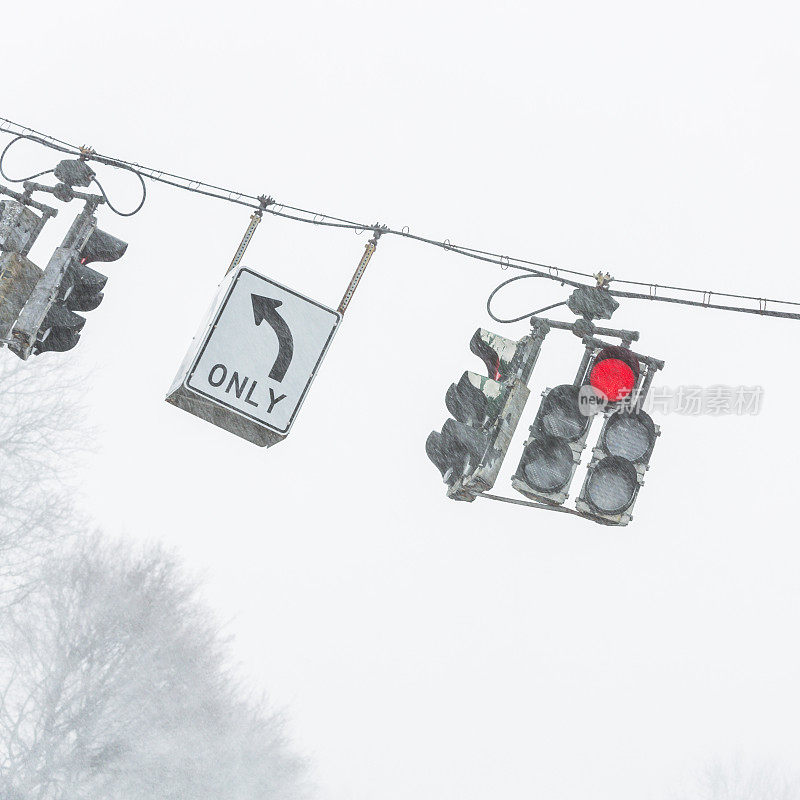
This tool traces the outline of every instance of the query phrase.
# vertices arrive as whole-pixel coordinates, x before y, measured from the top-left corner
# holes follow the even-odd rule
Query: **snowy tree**
[[[39,800],[86,800],[97,798],[185,800],[243,800],[252,798],[289,800],[303,795],[304,764],[290,754],[284,741],[281,718],[243,696],[225,660],[225,641],[196,595],[196,588],[182,576],[176,561],[155,547],[137,555],[123,544],[109,544],[97,536],[85,539],[64,556],[50,560],[39,586],[8,612],[9,635],[2,653],[10,679],[0,709],[0,725],[7,740],[3,769],[10,787],[23,797]]]
[[[737,757],[726,761],[718,760],[697,773],[689,789],[679,794],[680,800],[800,800],[800,782],[774,764],[749,764],[741,758]]]
[[[36,564],[75,531],[76,516],[64,483],[70,456],[85,449],[88,431],[82,420],[80,382],[62,365],[53,362],[33,365],[19,361],[5,351],[0,359],[0,605],[10,604],[36,572]]]
[[[87,531],[72,507],[64,478],[73,456],[87,441],[78,386],[60,362],[26,364],[4,357],[0,361],[0,460],[0,799],[9,800],[294,800],[309,795],[305,763],[290,753],[281,716],[243,691],[227,658],[228,643],[175,556],[153,546],[139,550]]]

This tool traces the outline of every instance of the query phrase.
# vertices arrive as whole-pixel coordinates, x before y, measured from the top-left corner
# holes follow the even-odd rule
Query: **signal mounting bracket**
[[[602,276],[603,282],[599,278],[597,287],[583,286],[577,287],[566,302],[567,307],[576,315],[588,321],[598,319],[610,319],[614,312],[619,308],[619,304],[608,291],[606,276]]]
[[[596,326],[591,320],[582,317],[572,322],[566,322],[534,316],[530,318],[532,326],[539,323],[544,322],[551,328],[570,331],[575,335],[582,339],[593,336],[597,334],[621,339],[624,346],[629,347],[631,343],[639,340],[640,332],[623,329],[614,329]]]
[[[590,517],[583,514],[572,508],[564,506],[553,505],[497,495],[484,492],[475,496],[492,500],[530,507],[578,516],[583,519],[587,519],[598,524],[609,526],[613,526],[613,523],[598,517]]]

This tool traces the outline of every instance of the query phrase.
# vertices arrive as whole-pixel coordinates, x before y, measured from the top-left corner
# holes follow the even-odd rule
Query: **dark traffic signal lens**
[[[556,437],[569,441],[574,441],[580,438],[586,431],[591,421],[591,417],[582,413],[579,404],[579,396],[580,388],[573,384],[556,386],[547,395],[543,401],[541,412],[539,418],[539,424],[542,434]]]
[[[95,227],[81,251],[80,258],[82,264],[97,262],[111,262],[120,259],[126,251],[129,244]]]
[[[523,453],[521,468],[526,481],[531,488],[544,492],[555,492],[564,487],[569,481],[572,475],[573,461],[573,456],[571,448],[561,440],[551,437],[543,437],[530,443]]]
[[[482,425],[488,413],[488,401],[486,395],[474,386],[465,371],[458,383],[451,384],[446,394],[445,404],[455,419],[461,422],[473,425]]]
[[[655,426],[650,417],[643,410],[635,413],[616,413],[609,420],[603,436],[603,444],[609,455],[621,457],[633,462],[638,462],[644,458],[650,453],[656,437]]]
[[[594,469],[588,477],[585,489],[586,497],[590,505],[599,513],[611,515],[623,512],[632,503],[638,487],[637,472],[630,462],[621,457],[615,456],[608,456],[597,463]]]

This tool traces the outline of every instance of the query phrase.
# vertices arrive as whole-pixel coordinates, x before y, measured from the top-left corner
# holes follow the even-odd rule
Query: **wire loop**
[[[53,168],[25,177],[17,179],[12,178],[6,174],[3,168],[3,162],[7,153],[14,144],[22,139],[29,138],[23,135],[17,136],[9,142],[0,154],[0,176],[11,183],[22,183],[26,181],[34,179],[53,172]]]
[[[499,291],[506,286],[516,281],[530,278],[545,277],[540,274],[526,274],[515,276],[504,281],[493,290],[487,299],[486,308],[488,315],[496,322],[504,324],[517,322],[527,318],[535,316],[540,313],[566,304],[566,301],[562,301],[546,306],[535,311],[528,312],[515,318],[505,319],[499,318],[492,312],[491,307],[492,300]]]

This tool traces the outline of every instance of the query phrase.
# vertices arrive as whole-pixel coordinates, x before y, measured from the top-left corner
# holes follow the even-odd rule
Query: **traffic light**
[[[8,341],[18,316],[43,273],[39,268],[23,255],[16,252],[4,252],[0,253],[0,339],[4,342]]]
[[[45,215],[40,216],[32,209],[15,199],[2,199],[0,203],[0,339],[3,343],[8,341],[15,321],[43,274],[42,270],[29,260],[26,256],[46,220]],[[20,196],[1,186],[3,192],[16,197]],[[54,215],[55,211],[47,208],[48,216]]]
[[[663,367],[663,363],[650,357],[634,353],[629,348],[608,346],[599,349],[593,354],[587,374],[587,381],[596,393],[605,398],[605,419],[579,495],[576,500],[576,508],[580,513],[607,524],[626,525],[632,518],[631,512],[644,478],[660,429],[641,407],[656,371]]]
[[[111,262],[120,259],[127,250],[127,243],[95,227],[79,252],[79,262],[69,268],[66,281],[69,285],[69,290],[66,295],[66,305],[72,311],[88,312],[96,309],[102,301],[104,288],[108,279],[105,275],[87,266],[87,264],[95,262]]]
[[[430,459],[439,470],[448,487],[447,496],[456,500],[472,501],[477,495],[493,486],[505,455],[529,395],[527,384],[548,327],[544,324],[534,328],[533,333],[516,342],[482,329],[475,331],[469,349],[486,363],[488,375],[484,376],[471,371],[465,372],[457,383],[452,384],[446,394],[445,403],[453,418],[446,421],[442,429],[431,433],[426,441],[426,451]]]
[[[128,243],[95,227],[80,252],[80,263],[70,267],[65,278],[68,288],[66,292],[66,306],[71,311],[94,311],[103,300],[103,293],[108,277],[86,265],[96,261],[116,261],[123,256],[128,248]]]
[[[46,352],[62,352],[73,348],[78,343],[86,318],[75,312],[88,312],[98,307],[102,301],[107,277],[86,265],[93,262],[111,262],[122,258],[128,244],[97,228],[97,221],[93,214],[94,206],[88,202],[83,211],[75,220],[61,246],[56,249],[47,266],[24,305],[13,328],[9,348],[23,359]]]
[[[102,301],[107,277],[85,265],[97,261],[108,262],[117,260],[123,256],[127,248],[126,243],[93,226],[87,239],[65,270],[54,300],[45,317],[32,350],[34,355],[52,351],[61,352],[71,349],[77,344],[86,321],[77,311],[86,312],[96,309]]]
[[[574,474],[581,461],[594,416],[602,411],[607,414],[634,411],[649,387],[654,370],[664,363],[635,354],[627,347],[611,345],[586,336],[584,356],[573,384],[565,384],[546,391],[524,447],[522,456],[511,485],[532,500],[560,506],[566,501]],[[599,488],[601,478],[616,461],[603,466],[594,486]],[[629,479],[631,471],[620,467]],[[605,422],[603,432],[608,428]]]

